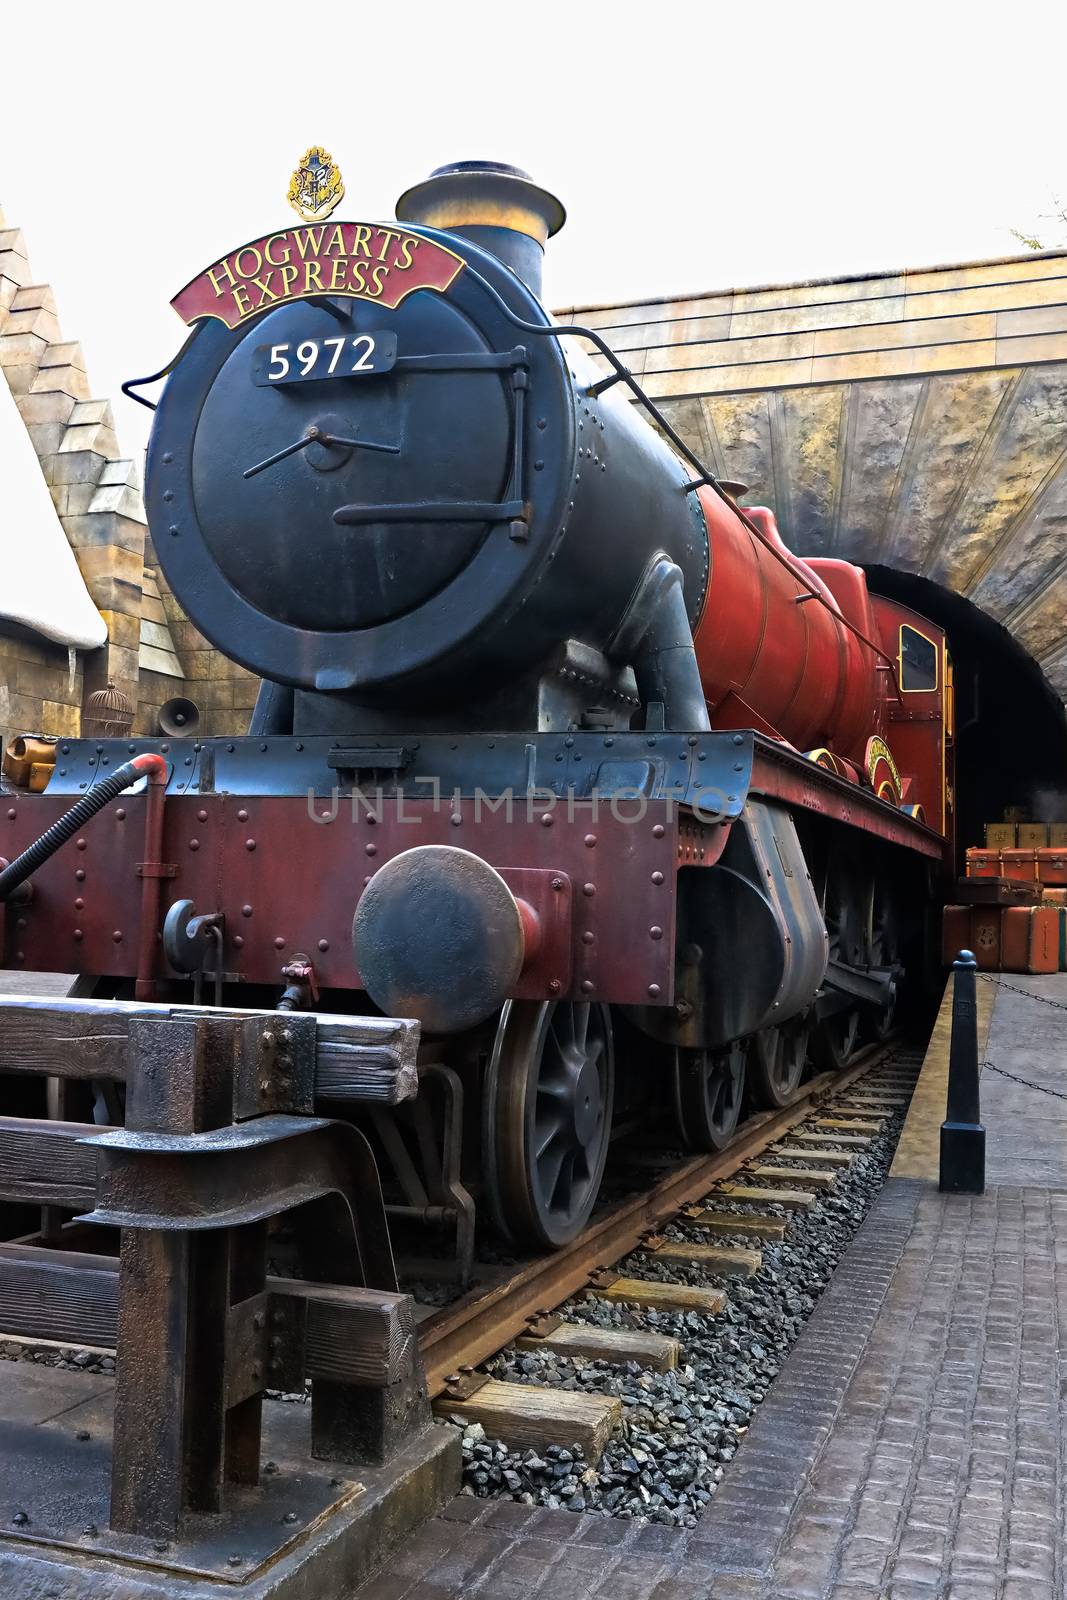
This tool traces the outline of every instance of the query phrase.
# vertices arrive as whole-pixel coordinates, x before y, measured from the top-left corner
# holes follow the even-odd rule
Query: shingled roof
[[[104,677],[124,681],[135,697],[139,668],[180,678],[183,672],[165,618],[161,619],[153,574],[145,585],[145,518],[136,463],[120,455],[110,403],[92,398],[80,345],[63,340],[50,287],[33,283],[25,243],[19,230],[7,228],[0,211],[0,368],[8,382],[0,385],[0,625],[15,623],[56,643],[83,650],[108,649]]]

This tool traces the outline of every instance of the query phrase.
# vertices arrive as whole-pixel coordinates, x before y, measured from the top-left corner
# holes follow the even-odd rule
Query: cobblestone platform
[[[988,1191],[980,1198],[941,1196],[936,1187],[936,1128],[942,1117],[947,1026],[937,1029],[923,1070],[932,1087],[915,1099],[904,1175],[895,1168],[773,1387],[705,1518],[690,1532],[464,1498],[454,1501],[360,1591],[360,1600],[515,1600],[539,1594],[557,1600],[900,1600],[1064,1600],[1067,1566],[1061,1549],[1067,1469],[1064,1444],[1067,1398],[1067,975],[982,982],[983,1114],[988,1130]]]

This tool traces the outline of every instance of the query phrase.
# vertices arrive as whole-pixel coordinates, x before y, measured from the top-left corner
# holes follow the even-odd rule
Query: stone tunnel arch
[[[1023,806],[1033,821],[1067,821],[1067,711],[1039,665],[1007,629],[965,597],[927,578],[871,563],[865,567],[871,591],[909,606],[945,628],[950,640],[956,685],[956,748],[957,838],[960,860],[967,845],[982,845],[984,823],[1000,820],[1006,806]]]

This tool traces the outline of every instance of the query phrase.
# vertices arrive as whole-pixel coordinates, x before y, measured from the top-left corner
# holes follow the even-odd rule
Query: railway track
[[[613,1300],[641,1301],[642,1283],[618,1274],[614,1265],[636,1250],[650,1251],[650,1258],[705,1266],[715,1277],[749,1276],[759,1268],[759,1251],[728,1242],[740,1236],[748,1247],[782,1236],[789,1219],[781,1210],[804,1208],[832,1189],[835,1176],[882,1131],[887,1117],[906,1106],[918,1069],[918,1059],[892,1040],[867,1047],[840,1073],[824,1073],[804,1084],[787,1108],[750,1117],[726,1151],[683,1161],[651,1186],[611,1207],[565,1249],[527,1261],[512,1272],[425,1316],[418,1331],[429,1386],[438,1414],[474,1421],[488,1411],[485,1427],[516,1444],[543,1442],[551,1425],[562,1439],[570,1425],[558,1413],[574,1397],[553,1394],[553,1423],[546,1422],[545,1390],[522,1384],[500,1384],[476,1368],[518,1340],[560,1337],[556,1309],[585,1288]],[[687,1247],[659,1235],[673,1221],[723,1235],[722,1244]],[[657,1304],[684,1308],[688,1295],[663,1292],[673,1287],[648,1280]],[[723,1290],[689,1290],[688,1296],[704,1296],[699,1308],[713,1312],[726,1302]],[[634,1359],[634,1345],[620,1339],[619,1361]],[[608,1341],[599,1340],[593,1358],[612,1360]],[[750,1184],[731,1184],[738,1172],[755,1165]],[[591,1429],[589,1444],[595,1449],[604,1430]],[[773,1149],[772,1162],[759,1162]]]

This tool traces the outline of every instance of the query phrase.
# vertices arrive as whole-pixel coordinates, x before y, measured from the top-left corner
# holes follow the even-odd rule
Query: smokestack
[[[427,180],[408,189],[396,203],[396,219],[457,233],[471,240],[503,261],[540,300],[544,249],[547,239],[561,229],[567,216],[558,198],[535,184],[526,173],[513,166],[489,161],[464,161],[436,169]]]

